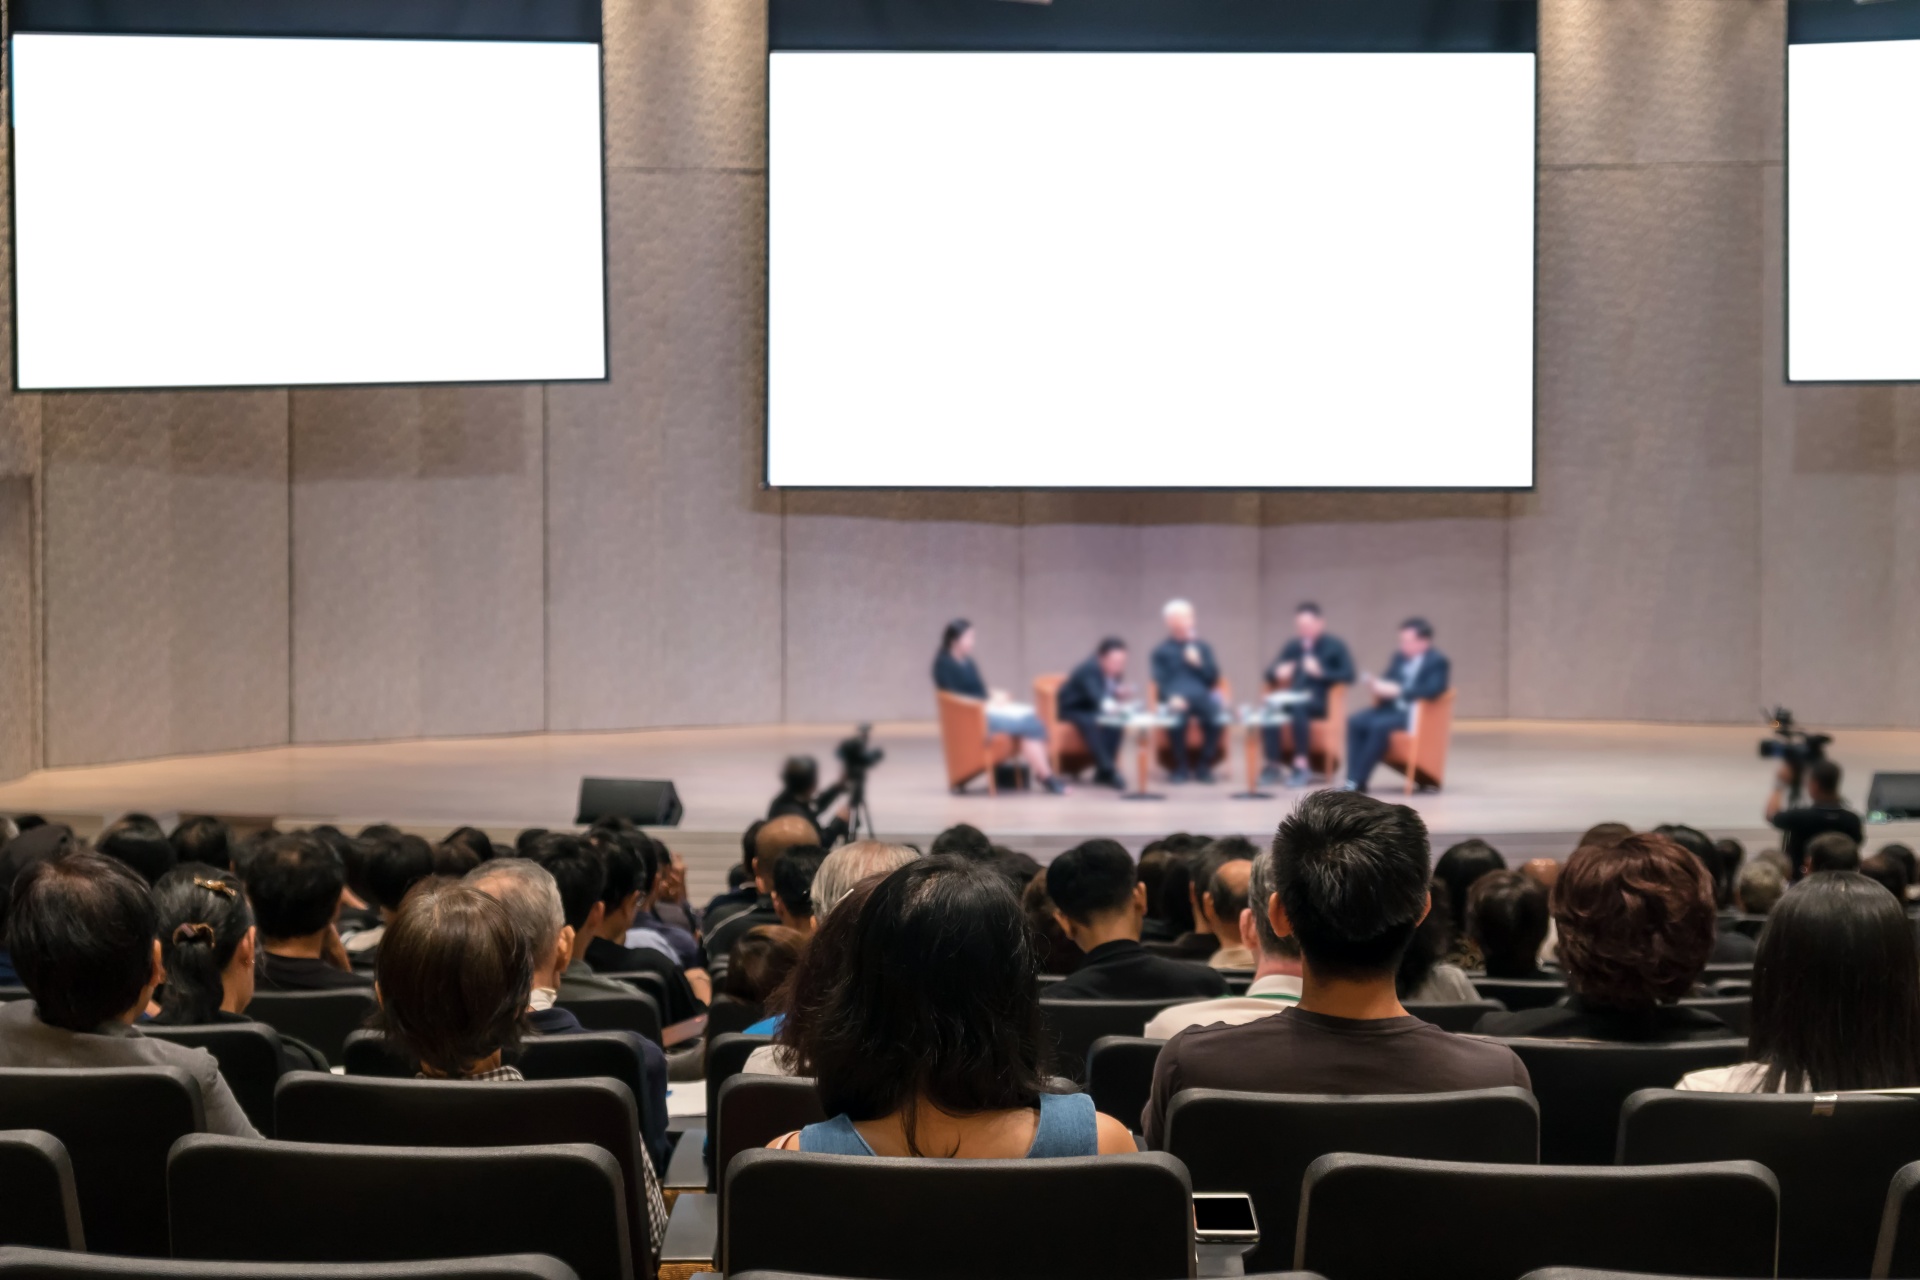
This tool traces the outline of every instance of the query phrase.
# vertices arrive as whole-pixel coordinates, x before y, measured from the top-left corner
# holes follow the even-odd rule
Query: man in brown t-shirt
[[[1163,1146],[1166,1112],[1175,1094],[1186,1087],[1313,1094],[1424,1093],[1531,1084],[1525,1068],[1509,1048],[1446,1032],[1407,1014],[1395,992],[1395,972],[1415,929],[1430,908],[1427,831],[1415,811],[1355,792],[1323,791],[1308,796],[1280,825],[1271,848],[1254,861],[1249,903],[1264,951],[1274,954],[1287,936],[1301,949],[1302,995],[1297,1006],[1241,1026],[1196,1026],[1173,1037],[1159,1054],[1142,1128],[1151,1147]]]

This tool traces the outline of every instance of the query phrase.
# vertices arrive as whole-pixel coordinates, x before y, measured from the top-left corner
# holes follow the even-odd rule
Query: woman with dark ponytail
[[[157,880],[153,892],[159,923],[158,932],[166,978],[156,997],[160,1009],[153,1021],[167,1026],[245,1020],[243,1013],[253,994],[256,938],[252,918],[240,880],[233,873],[195,862],[178,865]]]

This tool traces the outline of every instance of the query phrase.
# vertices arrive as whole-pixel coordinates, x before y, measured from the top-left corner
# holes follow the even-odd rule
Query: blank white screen
[[[1528,486],[1532,475],[1534,60],[1531,54],[776,53],[770,59],[769,482],[797,486]]]
[[[1920,380],[1920,184],[1920,40],[1789,45],[1788,56],[1788,377],[1796,381]]]
[[[18,382],[25,389],[574,379],[605,377],[599,53],[593,44],[23,34],[13,37]]]

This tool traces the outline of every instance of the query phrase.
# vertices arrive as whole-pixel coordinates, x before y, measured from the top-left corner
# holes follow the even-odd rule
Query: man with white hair
[[[1174,763],[1170,782],[1183,783],[1194,777],[1205,784],[1213,782],[1212,765],[1219,755],[1221,729],[1218,723],[1220,671],[1210,646],[1198,638],[1194,607],[1185,599],[1174,599],[1163,608],[1163,617],[1169,636],[1151,652],[1151,670],[1160,700],[1178,720],[1168,731]],[[1196,767],[1189,769],[1188,725],[1198,722],[1203,736],[1202,756]]]
[[[537,1034],[566,1034],[585,1030],[576,1016],[556,1004],[562,976],[570,962],[576,932],[565,924],[561,897],[554,877],[537,863],[516,857],[486,861],[465,876],[468,883],[502,904],[518,932],[528,941],[534,964],[528,1023]]]

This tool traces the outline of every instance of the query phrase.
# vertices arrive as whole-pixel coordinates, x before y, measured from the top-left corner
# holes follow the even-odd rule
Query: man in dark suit
[[[1215,997],[1226,994],[1226,982],[1219,972],[1203,964],[1157,956],[1146,951],[1139,941],[1146,908],[1145,887],[1139,883],[1133,858],[1115,841],[1095,838],[1057,855],[1046,871],[1046,889],[1055,906],[1055,919],[1064,933],[1085,953],[1081,967],[1045,992],[1049,999],[1071,1000],[1138,999]]]
[[[1198,639],[1194,607],[1182,598],[1169,602],[1162,611],[1169,637],[1154,649],[1151,659],[1152,674],[1162,703],[1178,720],[1168,731],[1173,759],[1172,783],[1183,783],[1194,777],[1205,784],[1213,781],[1211,768],[1219,753],[1221,726],[1217,723],[1219,668],[1209,645]],[[1199,723],[1203,737],[1202,755],[1197,767],[1190,772],[1187,740],[1189,723]]]
[[[1121,790],[1126,788],[1114,762],[1124,733],[1120,727],[1099,724],[1098,719],[1105,701],[1124,697],[1125,688],[1122,682],[1128,655],[1124,641],[1110,636],[1101,641],[1095,654],[1077,666],[1058,690],[1056,708],[1059,718],[1077,729],[1096,765],[1095,784]]]
[[[1326,719],[1328,690],[1334,685],[1353,681],[1355,673],[1349,649],[1340,638],[1327,633],[1321,608],[1311,600],[1298,605],[1295,618],[1296,637],[1288,641],[1266,674],[1273,685],[1311,694],[1311,700],[1288,707],[1294,755],[1291,773],[1283,773],[1281,733],[1277,725],[1263,730],[1266,765],[1261,780],[1268,782],[1284,781],[1291,786],[1301,787],[1309,784],[1309,752],[1312,721]]]
[[[1414,617],[1402,623],[1398,647],[1384,677],[1365,678],[1377,704],[1349,716],[1347,748],[1348,790],[1366,790],[1370,776],[1384,756],[1392,733],[1409,728],[1413,703],[1440,696],[1449,688],[1450,672],[1449,660],[1432,645],[1433,627],[1424,618]]]

